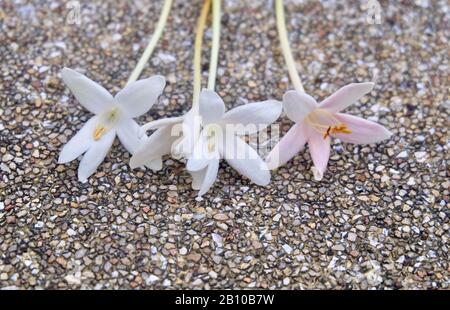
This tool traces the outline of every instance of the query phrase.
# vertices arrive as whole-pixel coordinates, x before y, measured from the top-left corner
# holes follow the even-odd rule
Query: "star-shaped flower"
[[[239,136],[243,134],[253,134],[273,123],[281,113],[281,103],[274,100],[252,103],[243,105],[226,112],[224,103],[220,96],[211,90],[205,89],[200,93],[199,112],[201,118],[202,130],[187,164],[187,170],[196,174],[193,183],[193,187],[199,190],[198,196],[200,197],[206,193],[216,180],[219,167],[219,162],[222,158],[226,160],[228,164],[241,174],[247,177],[253,182],[259,185],[267,185],[270,181],[270,173],[265,163],[253,148],[243,141]]]
[[[373,89],[374,83],[353,83],[345,86],[318,104],[315,99],[303,92],[289,91],[283,96],[283,102],[284,110],[289,118],[296,123],[279,142],[269,154],[266,160],[270,169],[274,169],[286,163],[308,144],[314,165],[312,169],[315,179],[319,181],[322,179],[327,166],[330,154],[330,138],[334,137],[346,142],[357,144],[369,144],[378,142],[388,138],[392,135],[386,128],[374,122],[340,112],[358,100]]]
[[[155,130],[153,134],[147,139],[142,142],[130,160],[130,167],[135,168],[143,165],[147,165],[152,162],[157,162],[160,170],[162,167],[162,156],[170,154],[177,159],[189,157],[192,152],[194,143],[197,138],[200,131],[200,120],[197,112],[191,109],[185,115],[178,117],[172,117],[160,119],[150,122],[142,126],[139,131],[139,136],[144,136],[146,131]]]
[[[121,142],[128,151],[133,154],[142,140],[138,137],[139,125],[132,119],[147,112],[155,102],[165,87],[165,79],[161,76],[155,76],[130,83],[113,97],[108,91],[82,74],[65,67],[62,71],[62,78],[77,99],[86,109],[95,114],[63,148],[58,159],[58,163],[65,163],[73,160],[83,154],[78,170],[78,179],[83,183],[96,170],[107,154],[117,134]],[[158,163],[150,162],[148,164],[151,168]]]

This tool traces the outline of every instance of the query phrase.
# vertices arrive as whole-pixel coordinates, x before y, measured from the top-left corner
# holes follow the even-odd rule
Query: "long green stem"
[[[147,63],[154,50],[159,39],[160,38],[166,23],[171,7],[173,0],[165,0],[163,8],[161,12],[159,20],[154,33],[144,52],[135,68],[129,78],[127,84],[129,84],[137,80],[143,69]]]
[[[212,26],[212,42],[210,64],[208,78],[208,89],[214,90],[215,86],[217,70],[219,49],[220,35],[221,13],[221,0],[213,0],[213,4],[212,13],[213,17]]]
[[[198,109],[199,101],[199,97],[201,89],[201,51],[203,40],[204,31],[206,24],[207,18],[210,8],[211,4],[211,0],[205,0],[198,20],[196,32],[194,51],[194,72],[193,95],[193,109]]]
[[[285,22],[284,8],[283,4],[283,0],[276,0],[276,11],[277,27],[280,39],[281,46],[282,50],[288,70],[291,81],[295,89],[299,92],[304,92],[304,88],[301,81],[300,77],[297,71],[294,59],[290,48]]]

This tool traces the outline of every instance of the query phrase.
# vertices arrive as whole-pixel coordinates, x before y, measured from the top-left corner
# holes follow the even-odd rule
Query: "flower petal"
[[[141,115],[147,112],[157,100],[157,99],[162,93],[165,86],[165,77],[157,75],[149,78],[136,81],[128,85],[115,96],[115,99],[117,103],[127,115],[128,117],[133,118]]]
[[[138,137],[138,133],[140,128],[136,121],[132,119],[123,119],[118,125],[117,130],[117,134],[123,146],[127,149],[129,153],[134,154],[140,145],[143,141]]]
[[[169,154],[172,144],[176,138],[171,136],[171,127],[167,126],[159,129],[154,132],[151,136],[143,140],[133,155],[130,160],[130,167],[133,169],[141,166],[148,165],[152,170],[154,165],[153,161],[159,159],[164,155]],[[157,167],[160,163],[158,162],[156,166]]]
[[[218,94],[211,90],[207,89],[203,89],[200,94],[199,101],[199,112],[202,119],[202,123],[205,125],[219,121],[223,116],[225,112],[225,106],[223,101]]]
[[[162,157],[160,157],[155,159],[154,159],[148,162],[145,166],[153,171],[158,171],[162,169],[163,165]]]
[[[95,82],[91,80],[82,74],[68,68],[64,68],[61,72],[62,78],[66,85],[69,87],[73,94],[79,102],[82,105],[91,112],[95,114],[99,114],[106,109],[111,107],[113,98],[111,94],[105,89],[101,86]]]
[[[138,133],[140,137],[144,135],[146,131],[151,130],[157,129],[163,127],[173,125],[177,123],[181,123],[183,121],[183,117],[181,116],[179,117],[173,117],[160,119],[153,121],[147,123],[140,127],[139,131]]]
[[[338,113],[334,116],[343,123],[347,125],[348,129],[353,133],[349,134],[339,134],[333,135],[337,138],[345,142],[357,144],[369,144],[376,143],[389,138],[392,134],[388,129],[378,123],[363,119],[363,118],[341,113]]]
[[[270,180],[270,172],[266,164],[253,148],[251,147],[240,138],[234,135],[234,146],[227,145],[226,149],[223,151],[224,157],[231,167],[232,167],[241,174],[245,176],[255,183],[259,185],[265,185],[269,184]]]
[[[66,143],[61,151],[58,161],[59,164],[67,163],[75,159],[86,151],[93,142],[93,134],[99,118],[95,116],[90,119],[86,123],[78,132],[75,136],[74,136]]]
[[[245,131],[241,134],[253,134],[265,128],[277,120],[281,114],[282,108],[281,102],[274,100],[266,100],[266,101],[251,103],[237,107],[225,113],[221,123],[226,124],[240,125],[245,126]]]
[[[201,128],[200,118],[197,111],[194,109],[190,109],[183,117],[183,121],[181,124],[181,131],[178,124],[173,127],[174,136],[175,134],[181,137],[173,144],[172,149],[172,158],[188,158],[192,153],[200,134]]]
[[[204,168],[204,169],[197,171],[190,171],[189,173],[191,174],[192,180],[192,189],[196,190],[200,190],[202,184],[206,174],[207,170],[207,168]]]
[[[287,116],[294,122],[299,122],[303,121],[305,117],[317,107],[317,103],[315,99],[309,95],[303,92],[299,92],[292,90],[285,93],[283,97],[283,106]]]
[[[198,197],[200,197],[204,195],[211,187],[214,183],[217,177],[219,166],[219,159],[214,159],[210,160],[206,169],[206,171],[202,184],[198,193]]]
[[[324,139],[322,135],[318,133],[313,130],[309,130],[310,134],[308,141],[310,152],[314,165],[311,169],[314,175],[315,181],[320,181],[323,177],[324,173],[326,170],[330,154],[330,138]]]
[[[370,92],[374,88],[374,83],[370,82],[366,82],[364,83],[352,83],[345,86],[341,88],[330,96],[324,100],[319,104],[319,108],[326,109],[331,112],[338,112],[353,104],[366,94]]]
[[[208,164],[211,159],[219,159],[219,155],[215,152],[210,152],[208,148],[208,138],[203,130],[201,134],[195,145],[193,151],[187,162],[186,169],[189,171],[198,171],[204,169]]]
[[[79,165],[78,172],[78,178],[80,182],[86,182],[88,177],[94,173],[97,168],[106,156],[110,148],[113,143],[116,133],[114,130],[110,130],[98,140],[92,143],[87,151],[84,155]]]
[[[299,152],[303,149],[309,137],[308,131],[304,123],[297,123],[286,133],[270,152],[266,159],[266,162],[270,170],[271,169],[275,169],[289,161],[291,159]]]

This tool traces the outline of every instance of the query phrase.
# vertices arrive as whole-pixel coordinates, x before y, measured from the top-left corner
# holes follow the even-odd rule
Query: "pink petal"
[[[314,165],[311,169],[314,175],[315,181],[320,181],[323,177],[323,175],[326,170],[330,154],[330,138],[324,139],[322,135],[310,129],[310,137],[308,141],[310,152]]]
[[[343,123],[347,125],[348,129],[353,132],[350,134],[339,134],[333,135],[337,138],[345,142],[357,144],[367,144],[376,143],[389,138],[393,134],[383,126],[377,123],[358,117],[347,114],[338,113],[334,116]]]
[[[324,100],[319,104],[319,108],[326,109],[331,112],[338,112],[346,108],[351,105],[357,101],[362,97],[373,89],[374,83],[370,82],[364,83],[355,83],[349,84],[341,88],[330,96]]]
[[[307,94],[303,92],[302,93],[292,90],[285,93],[283,97],[283,104],[284,110],[288,118],[297,123],[303,121],[309,113],[310,113],[317,107],[317,103],[314,98]]]
[[[303,149],[306,142],[308,138],[308,130],[304,123],[298,123],[291,127],[291,128],[282,139],[278,142],[269,154],[266,159],[267,164],[269,169],[274,169],[284,164],[294,157],[295,155]]]

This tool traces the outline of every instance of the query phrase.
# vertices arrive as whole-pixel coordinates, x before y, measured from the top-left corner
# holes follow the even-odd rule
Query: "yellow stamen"
[[[340,134],[338,133],[345,134],[351,134],[352,132],[353,131],[349,130],[346,124],[340,124],[336,126],[329,126],[323,136],[324,139],[328,138],[332,134]]]
[[[321,109],[317,109],[313,112],[307,116],[306,120],[311,128],[312,128],[317,132],[323,135],[323,139],[328,139],[331,135],[340,134],[350,134],[353,132],[349,129],[345,123],[341,123],[333,114],[325,110]],[[334,122],[336,125],[323,124],[325,118],[327,123]],[[321,121],[320,116],[323,116]]]
[[[332,127],[332,129],[331,129],[333,134],[341,133],[344,134],[351,134],[352,132],[352,131],[348,129],[347,125],[342,123],[343,124],[341,124],[337,126]]]
[[[112,108],[112,109],[100,115],[98,123],[93,133],[93,138],[96,142],[98,140],[116,124],[119,119],[119,112],[118,108]]]
[[[209,152],[213,152],[215,148],[215,132],[211,126],[207,131],[208,139],[208,150]]]
[[[107,130],[106,128],[100,125],[98,125],[95,129],[93,135],[93,139],[96,141],[100,139]]]
[[[213,152],[214,150],[214,142],[210,140],[208,143],[208,150],[209,152]]]

